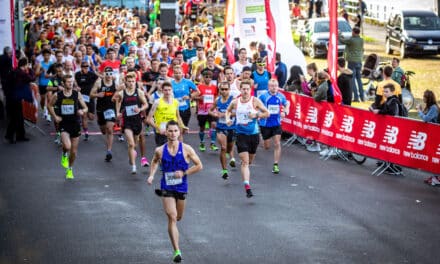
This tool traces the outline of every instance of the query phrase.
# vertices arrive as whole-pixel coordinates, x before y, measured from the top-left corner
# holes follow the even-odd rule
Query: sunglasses
[[[222,91],[226,91],[230,89],[228,88],[222,88],[220,90]]]
[[[111,72],[106,72],[105,75],[108,76],[112,76],[114,74]]]
[[[255,63],[259,66],[265,66],[267,64],[263,63]]]
[[[212,78],[212,76],[210,75],[205,75],[202,77],[207,78]]]
[[[86,65],[82,65],[81,67],[84,68],[88,68],[90,66]]]

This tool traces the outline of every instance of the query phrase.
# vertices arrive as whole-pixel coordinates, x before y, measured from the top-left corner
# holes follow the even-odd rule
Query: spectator
[[[327,99],[327,94],[328,88],[329,90],[327,79],[328,81],[329,77],[328,74],[324,71],[319,71],[317,75],[317,83],[318,87],[314,89],[312,89],[312,96],[316,102],[326,101]]]
[[[337,81],[338,86],[341,92],[342,98],[342,103],[345,105],[351,105],[352,95],[352,84],[353,86],[352,78],[353,72],[349,69],[345,68],[346,66],[346,62],[344,58],[338,58],[338,70],[340,74],[339,75]]]
[[[402,102],[402,93],[401,89],[400,84],[391,79],[391,77],[393,70],[391,66],[385,66],[383,70],[383,76],[384,80],[378,83],[377,89],[376,90],[376,94],[375,101],[373,105],[374,108],[381,108],[384,103],[385,103],[386,99],[383,94],[384,87],[388,84],[392,84],[394,86],[394,90],[393,94],[397,96],[400,102]]]
[[[422,105],[418,104],[416,107],[419,116],[424,122],[437,123],[438,123],[439,119],[439,106],[436,99],[435,94],[430,90],[425,90],[423,97],[423,101],[425,104],[425,108],[422,108]]]
[[[297,66],[298,65],[293,65],[290,69],[290,74],[289,78],[285,84],[284,88],[285,90],[302,94],[303,93],[310,96],[311,95],[309,89],[305,92],[303,88],[304,85],[307,86],[307,84],[303,73],[301,67]]]
[[[10,78],[13,70],[12,63],[12,51],[11,47],[8,46],[3,48],[3,53],[0,57],[0,76],[1,86],[4,94],[7,96],[11,89],[11,85],[12,79]],[[0,120],[4,118],[4,106],[3,101],[0,101]]]
[[[400,66],[400,61],[398,58],[394,57],[393,57],[392,61],[392,65],[393,71],[391,77],[391,79],[395,81],[397,83],[402,87],[404,87],[405,83],[405,75],[404,71]]]
[[[345,52],[345,58],[348,63],[348,67],[353,73],[353,80],[354,84],[353,85],[354,99],[353,101],[357,102],[364,101],[364,93],[361,78],[361,73],[362,63],[364,51],[364,42],[360,35],[360,29],[356,26],[352,31],[352,37],[348,39],[345,39],[342,34],[339,34],[339,40],[341,43],[346,45]]]
[[[7,131],[5,137],[9,143],[13,144],[17,141],[29,141],[29,139],[25,137],[24,121],[22,107],[22,99],[32,100],[32,97],[30,87],[30,83],[35,80],[35,76],[33,71],[29,67],[27,58],[24,57],[19,60],[17,69],[12,72],[13,83],[11,91],[7,93],[6,104],[7,108],[8,120],[8,124]]]
[[[277,79],[280,87],[284,87],[287,77],[287,68],[286,64],[281,61],[281,55],[278,51],[276,54],[275,73]]]

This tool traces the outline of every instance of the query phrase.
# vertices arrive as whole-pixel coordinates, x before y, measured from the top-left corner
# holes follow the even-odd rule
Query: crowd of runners
[[[197,119],[200,143],[198,147],[199,152],[218,151],[220,160],[219,177],[228,181],[230,167],[240,166],[245,196],[249,198],[253,196],[249,166],[254,160],[261,138],[266,149],[274,144],[272,174],[280,173],[279,163],[281,156],[281,120],[289,111],[289,104],[284,95],[279,92],[280,87],[310,95],[317,100],[326,100],[328,75],[311,64],[308,68],[311,78],[309,82],[292,67],[289,78],[286,66],[278,53],[275,76],[266,70],[266,58],[267,52],[263,43],[251,42],[251,47],[236,49],[236,62],[228,64],[223,40],[211,25],[182,26],[181,31],[173,35],[166,34],[158,27],[150,28],[148,24],[142,24],[137,11],[123,8],[89,5],[82,7],[57,5],[53,6],[28,6],[24,8],[26,48],[18,61],[19,69],[35,77],[40,96],[41,117],[53,124],[56,135],[53,141],[62,146],[61,165],[66,170],[65,177],[70,180],[74,178],[73,168],[80,140],[89,141],[88,127],[91,122],[97,122],[106,144],[103,150],[103,162],[111,162],[113,157],[112,149],[114,135],[118,135],[118,141],[127,141],[127,154],[130,165],[130,173],[137,173],[137,165],[144,167],[151,166],[147,183],[152,185],[157,169],[161,170],[161,187],[155,193],[162,197],[165,211],[169,219],[168,230],[174,251],[173,260],[179,263],[182,258],[178,243],[179,237],[176,222],[182,218],[187,190],[187,176],[202,170],[201,162],[193,147],[183,143],[191,117]],[[156,149],[150,165],[146,152],[146,135],[154,135]],[[346,66],[343,60],[340,64],[342,69]],[[238,152],[239,163],[234,159]]]

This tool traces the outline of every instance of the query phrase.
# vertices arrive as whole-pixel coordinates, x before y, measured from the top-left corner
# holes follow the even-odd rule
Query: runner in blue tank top
[[[161,189],[156,189],[156,194],[162,197],[163,206],[168,219],[168,232],[174,251],[173,262],[181,262],[182,258],[179,246],[179,232],[177,226],[177,221],[180,221],[183,215],[185,206],[185,200],[188,189],[187,182],[187,176],[199,172],[202,168],[202,163],[192,147],[179,141],[180,131],[178,123],[172,120],[166,124],[167,143],[157,148],[156,149],[151,163],[150,172],[147,182],[150,186],[153,182],[155,174],[160,164],[162,169]],[[189,167],[190,161],[195,165]]]
[[[283,94],[278,92],[279,84],[276,79],[271,79],[269,82],[269,91],[259,96],[259,98],[269,111],[270,116],[266,119],[260,119],[259,121],[262,137],[264,141],[264,149],[270,149],[271,138],[273,138],[274,144],[274,162],[273,166],[272,173],[279,174],[279,168],[278,164],[281,154],[281,136],[282,132],[281,125],[281,118],[283,118],[287,115],[290,105],[286,98]]]
[[[229,179],[226,160],[226,156],[227,152],[230,155],[231,159],[229,163],[231,167],[235,167],[235,160],[233,154],[233,148],[235,140],[235,132],[234,134],[235,126],[233,125],[229,126],[226,124],[226,120],[225,113],[228,107],[231,103],[234,97],[230,93],[230,84],[227,81],[219,83],[219,92],[220,94],[214,102],[209,111],[209,114],[217,118],[217,123],[216,127],[217,135],[217,140],[221,146],[220,158],[222,169],[222,178],[225,180]]]
[[[228,125],[232,125],[231,115],[235,109],[236,121],[236,131],[237,135],[236,144],[238,153],[241,160],[241,172],[246,193],[246,196],[249,198],[253,196],[249,182],[250,178],[250,173],[249,166],[255,157],[256,152],[259,142],[259,131],[257,121],[258,118],[265,118],[269,116],[269,112],[260,100],[250,95],[251,89],[251,83],[247,81],[242,81],[240,84],[240,88],[241,96],[233,100],[229,106],[226,113],[226,121]]]

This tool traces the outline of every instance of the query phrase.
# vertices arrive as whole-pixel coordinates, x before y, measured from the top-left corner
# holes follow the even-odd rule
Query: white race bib
[[[182,179],[183,178],[176,178],[175,176],[175,172],[165,172],[165,180],[167,185],[170,186],[181,184],[183,182]]]
[[[218,123],[225,124],[226,124],[226,118],[225,117],[221,117],[218,119]]]
[[[84,102],[89,103],[90,101],[90,97],[87,95],[82,94],[84,95],[82,95]]]
[[[179,103],[179,107],[182,106],[186,106],[186,100],[185,100],[182,98],[177,98]]]
[[[135,112],[135,110],[137,107],[137,105],[130,105],[132,106],[127,106],[125,107],[126,115],[127,116],[133,116],[138,114],[139,113]]]
[[[251,120],[249,117],[249,113],[241,113],[236,115],[237,124],[247,125]]]
[[[280,106],[278,105],[268,105],[268,110],[270,114],[279,114],[280,112]]]
[[[214,95],[204,95],[203,98],[204,103],[207,104],[212,104],[214,101]]]
[[[106,120],[110,120],[114,118],[115,118],[115,111],[113,109],[109,109],[103,112],[105,121]]]
[[[73,115],[74,113],[74,105],[61,105],[61,114],[64,115]]]

